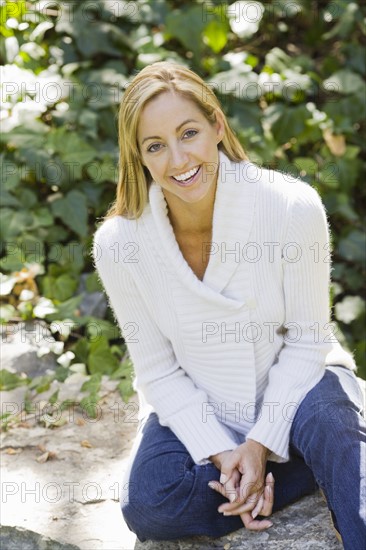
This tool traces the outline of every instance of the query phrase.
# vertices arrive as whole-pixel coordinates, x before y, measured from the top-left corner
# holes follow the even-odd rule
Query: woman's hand
[[[249,439],[233,451],[226,451],[210,458],[221,471],[220,483],[212,482],[210,486],[229,499],[231,503],[226,503],[220,506],[219,511],[227,515],[240,515],[246,528],[254,530],[264,530],[273,524],[267,520],[259,521],[255,519],[258,514],[264,516],[272,514],[274,490],[274,480],[272,474],[268,474],[264,481],[266,461],[270,451],[259,443]]]

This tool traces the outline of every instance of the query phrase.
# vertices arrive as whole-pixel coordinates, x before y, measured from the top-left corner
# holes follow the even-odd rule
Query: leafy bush
[[[233,127],[253,162],[299,176],[317,188],[327,208],[333,233],[333,314],[338,330],[336,336],[355,354],[360,376],[366,378],[365,343],[361,336],[365,320],[364,300],[361,295],[365,268],[365,239],[361,219],[365,202],[365,185],[361,185],[365,156],[363,136],[365,115],[365,65],[362,44],[364,16],[358,3],[340,0],[330,2],[299,0],[290,3],[280,0],[272,3],[162,0],[103,2],[1,2],[1,32],[5,39],[1,46],[3,111],[2,116],[1,155],[3,182],[1,193],[1,216],[2,322],[10,324],[39,318],[47,322],[60,346],[61,360],[69,352],[62,376],[66,378],[73,364],[83,365],[98,383],[101,372],[120,379],[121,394],[126,398],[131,394],[129,366],[119,367],[126,350],[109,309],[85,306],[86,297],[98,299],[100,288],[91,262],[90,247],[96,224],[114,198],[117,175],[117,109],[125,87],[139,69],[157,60],[176,60],[196,70],[214,88]]]

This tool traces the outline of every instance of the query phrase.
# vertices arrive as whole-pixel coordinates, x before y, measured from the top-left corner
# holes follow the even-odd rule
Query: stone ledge
[[[32,531],[18,527],[6,526],[0,526],[0,548],[7,550],[79,550],[79,547],[69,544],[65,544],[49,538],[33,531]]]
[[[270,517],[274,524],[268,531],[257,533],[247,531],[243,528],[225,537],[214,539],[206,537],[194,537],[173,541],[147,541],[143,543],[137,540],[134,550],[211,550],[215,549],[228,550],[340,550],[344,547],[337,539],[331,521],[329,511],[320,493],[305,497]]]

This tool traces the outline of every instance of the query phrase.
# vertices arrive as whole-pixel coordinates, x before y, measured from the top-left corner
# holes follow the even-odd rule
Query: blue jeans
[[[291,429],[290,441],[291,461],[284,463],[267,462],[266,471],[271,471],[275,479],[274,512],[321,487],[325,495],[335,524],[341,535],[345,550],[364,550],[366,538],[366,500],[365,463],[366,451],[365,422],[362,416],[363,396],[353,371],[341,366],[327,367],[324,377],[306,396],[297,410]],[[130,530],[134,532],[140,540],[170,540],[196,535],[219,537],[244,527],[239,516],[224,516],[217,511],[218,507],[228,500],[207,486],[210,480],[219,480],[220,472],[213,464],[199,465],[194,463],[187,450],[170,429],[160,425],[156,414],[152,413],[140,427],[139,442],[133,458],[129,479],[121,494],[121,507],[124,518]]]

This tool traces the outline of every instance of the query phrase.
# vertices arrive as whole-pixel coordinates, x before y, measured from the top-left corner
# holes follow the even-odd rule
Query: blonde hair
[[[119,140],[119,172],[116,199],[107,213],[106,218],[120,215],[130,219],[137,219],[141,216],[148,201],[148,193],[151,182],[151,177],[147,169],[142,163],[137,138],[138,125],[141,113],[148,102],[163,92],[171,91],[195,103],[210,124],[214,124],[216,120],[215,111],[221,112],[223,118],[225,130],[224,136],[218,147],[233,161],[247,160],[248,158],[242,146],[230,127],[217,98],[209,86],[196,73],[185,67],[173,62],[156,62],[142,69],[133,79],[128,86],[123,96],[119,110],[118,130]]]

